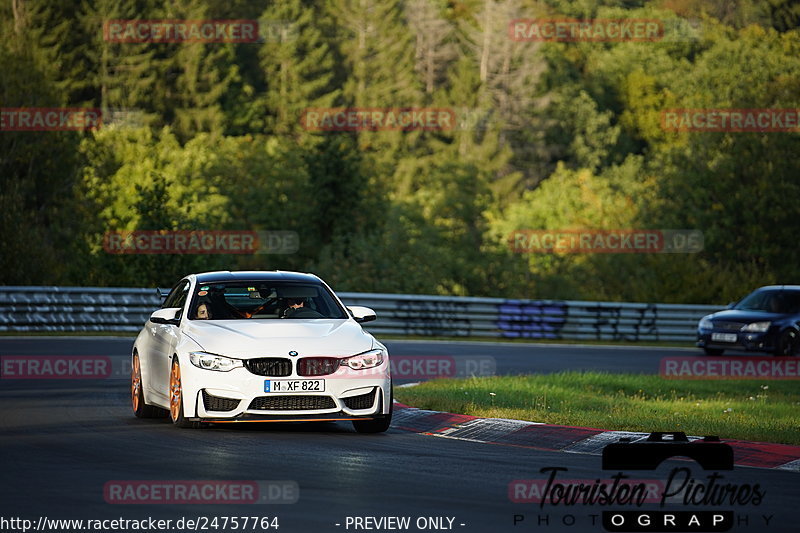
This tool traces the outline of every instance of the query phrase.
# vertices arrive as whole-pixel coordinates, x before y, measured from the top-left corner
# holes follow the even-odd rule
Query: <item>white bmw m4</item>
[[[377,317],[372,309],[345,305],[318,276],[291,272],[223,272],[191,274],[178,282],[166,298],[161,308],[152,314],[137,337],[132,350],[131,392],[133,411],[137,417],[159,417],[167,410],[173,423],[181,427],[197,427],[204,423],[271,422],[349,420],[358,432],[371,433],[386,431],[391,423],[393,399],[388,349],[359,325]]]

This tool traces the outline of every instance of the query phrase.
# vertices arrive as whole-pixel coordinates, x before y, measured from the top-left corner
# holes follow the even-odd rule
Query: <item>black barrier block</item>
[[[652,432],[645,441],[631,442],[627,439],[623,439],[619,442],[606,445],[602,453],[602,469],[607,470],[654,470],[666,459],[682,456],[694,459],[704,470],[733,470],[733,450],[731,446],[720,442],[718,437],[707,437],[698,441],[690,442],[684,432]]]

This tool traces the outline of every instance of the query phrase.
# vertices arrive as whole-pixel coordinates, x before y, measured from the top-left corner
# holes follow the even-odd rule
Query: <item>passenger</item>
[[[200,303],[197,309],[196,315],[196,319],[207,320],[212,318],[210,309],[206,303]]]

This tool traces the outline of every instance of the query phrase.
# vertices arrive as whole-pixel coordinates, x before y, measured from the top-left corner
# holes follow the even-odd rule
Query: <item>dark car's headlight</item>
[[[699,328],[702,329],[711,329],[715,328],[713,323],[710,319],[706,318],[702,318],[699,323]]]
[[[760,322],[755,322],[748,324],[741,328],[741,331],[746,332],[766,332],[769,328],[772,322],[768,321],[764,321]]]
[[[375,367],[381,365],[384,359],[384,352],[380,349],[375,349],[347,358],[341,360],[341,365],[347,366],[356,370],[361,370]]]
[[[205,352],[199,351],[197,352],[191,352],[189,355],[190,360],[193,365],[199,368],[209,370],[226,372],[244,366],[241,360],[227,357]]]

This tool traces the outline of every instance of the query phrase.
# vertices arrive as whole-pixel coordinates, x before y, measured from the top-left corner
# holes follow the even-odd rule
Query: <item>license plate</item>
[[[264,387],[264,392],[273,393],[286,393],[309,392],[325,392],[325,380],[321,379],[316,380],[265,380]]]
[[[731,342],[737,342],[738,339],[736,334],[730,333],[712,333],[711,338],[712,341]]]

